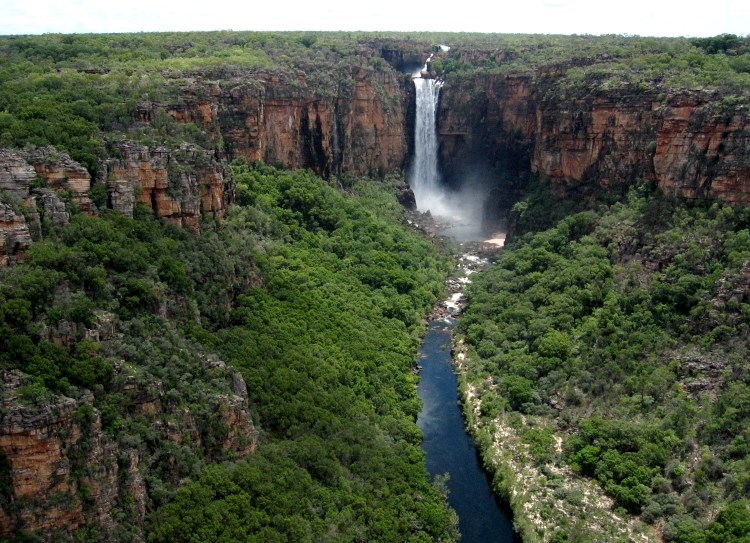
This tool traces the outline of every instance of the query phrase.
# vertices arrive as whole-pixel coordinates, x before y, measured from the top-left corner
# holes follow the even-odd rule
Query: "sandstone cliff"
[[[111,144],[113,154],[119,157],[106,159],[101,165],[97,182],[107,186],[107,206],[131,217],[136,201],[151,207],[157,216],[195,231],[199,229],[200,217],[205,214],[220,218],[233,198],[234,183],[224,162],[214,158],[214,152],[186,143],[173,150],[162,147],[151,148],[124,139]],[[96,208],[89,194],[93,181],[88,171],[66,154],[50,147],[23,151],[0,150],[0,255],[0,267],[21,259],[32,240],[42,239],[42,222],[46,220],[54,227],[69,223],[71,210],[66,204],[66,199],[80,212],[96,215]]]
[[[170,103],[141,102],[137,114],[138,120],[147,124],[152,123],[160,110],[165,110],[179,123],[194,123],[213,138],[222,141],[224,157],[231,159],[242,156],[250,162],[261,160],[270,164],[281,164],[290,168],[310,168],[325,177],[339,173],[380,175],[401,169],[408,156],[409,111],[413,94],[409,79],[391,70],[360,67],[347,69],[334,80],[317,75],[314,69],[309,73],[299,72],[293,76],[261,72],[246,72],[227,69],[211,74],[193,74]]]
[[[91,176],[85,168],[73,160],[65,153],[57,151],[54,147],[44,147],[21,153],[28,163],[32,165],[36,173],[50,189],[69,191],[71,202],[77,206],[84,213],[95,214],[95,207],[88,194],[91,187]]]
[[[715,197],[731,203],[750,203],[750,121],[746,107],[722,101],[716,93],[704,91],[682,91],[626,85],[606,91],[596,90],[563,93],[557,90],[555,74],[517,74],[509,73],[448,82],[442,91],[439,115],[439,130],[442,141],[441,156],[449,175],[457,173],[458,165],[480,155],[486,158],[497,171],[534,172],[547,177],[564,192],[585,191],[592,186],[609,187],[641,181],[653,181],[666,193],[694,199]]]
[[[149,503],[145,475],[160,461],[149,443],[125,443],[116,436],[103,431],[100,411],[94,407],[94,396],[87,391],[77,397],[53,396],[38,402],[28,397],[28,381],[17,371],[5,371],[0,384],[0,456],[2,492],[0,496],[0,537],[7,537],[19,530],[27,532],[41,531],[46,541],[56,533],[75,530],[87,526],[96,526],[102,540],[115,540],[114,533],[122,527],[130,532],[131,540],[142,540],[141,530]],[[199,421],[201,415],[173,407],[163,386],[156,379],[146,383],[122,365],[116,368],[115,381],[120,392],[130,397],[134,407],[130,416],[141,417],[150,427],[150,432],[162,455],[171,450],[163,444],[170,442],[191,450],[193,454],[206,454],[206,432],[212,431]],[[227,370],[222,361],[208,361],[205,369],[215,377],[227,376],[231,389],[230,394],[217,394],[208,400],[209,408],[215,410],[216,424],[226,429],[217,446],[230,452],[235,459],[255,451],[258,435],[250,419],[247,394],[244,382],[238,373]],[[181,451],[175,447],[172,454]]]
[[[163,147],[150,147],[126,140],[112,143],[113,155],[118,157],[104,160],[100,166],[97,182],[107,184],[108,206],[131,217],[136,200],[152,209],[156,215],[197,232],[202,214],[223,217],[227,204],[233,199],[233,182],[225,164],[215,158],[214,152],[186,143],[173,150]]]
[[[69,221],[70,214],[57,191],[39,186],[48,184],[58,190],[69,191],[71,201],[80,203],[83,209],[93,213],[93,205],[88,195],[90,177],[85,170],[63,153],[59,154],[50,147],[36,150],[29,154],[0,149],[0,267],[22,260],[32,241],[42,239],[42,220],[47,219],[51,225],[58,226],[65,224]],[[53,152],[55,157],[52,161],[49,160]],[[33,161],[33,167],[27,160]]]
[[[10,205],[0,202],[0,268],[19,260],[23,259],[26,250],[31,243],[31,236],[24,216]]]

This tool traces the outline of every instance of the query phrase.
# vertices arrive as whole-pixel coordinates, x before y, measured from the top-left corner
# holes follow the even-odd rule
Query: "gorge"
[[[416,421],[424,436],[422,446],[425,452],[428,471],[436,481],[443,477],[449,504],[457,513],[461,540],[468,542],[515,542],[511,521],[505,511],[499,506],[487,475],[482,470],[477,451],[464,426],[464,421],[459,406],[457,382],[451,357],[452,332],[459,307],[455,305],[462,295],[461,290],[452,293],[451,299],[443,302],[440,313],[432,317],[419,351],[420,377],[418,392],[423,405]],[[441,184],[438,168],[438,149],[435,125],[439,91],[442,82],[426,77],[431,56],[424,68],[414,75],[416,91],[415,145],[413,163],[409,178],[415,194],[418,209],[431,214],[439,223],[447,222],[448,227],[441,230],[442,235],[450,235],[460,224],[465,234],[467,230],[479,233],[483,227],[481,214],[467,223],[466,215],[478,206],[460,206],[458,202],[460,193],[450,195]],[[469,281],[468,276],[486,263],[473,255],[463,255],[464,263],[477,260],[477,266],[458,268],[463,275],[453,285],[463,285]]]
[[[395,206],[439,215],[441,207],[478,227],[508,221],[511,239],[498,264],[468,289],[467,315],[459,321],[456,340],[466,364],[459,378],[467,417],[496,491],[511,503],[524,542],[616,539],[713,543],[745,522],[748,376],[742,362],[746,353],[748,252],[746,204],[750,198],[747,38],[706,40],[597,37],[214,32],[0,38],[0,367],[3,383],[0,399],[0,537],[20,541],[25,537],[118,541],[287,540],[451,541],[457,529],[439,485],[430,485],[416,421],[419,408],[413,364],[424,315],[440,296],[450,266],[438,239],[424,240],[425,217]],[[420,104],[430,104],[437,124],[413,131]],[[441,203],[425,199],[424,180],[439,188]]]
[[[494,62],[497,66],[510,65],[501,74],[476,72],[447,77],[439,104],[435,79],[420,79],[418,89],[433,93],[438,117],[439,160],[447,186],[457,189],[470,182],[491,211],[511,205],[523,194],[526,181],[532,176],[542,177],[563,194],[584,196],[595,187],[619,193],[634,180],[654,182],[663,192],[691,199],[717,198],[732,203],[748,202],[748,117],[742,103],[722,98],[719,92],[617,81],[613,88],[604,70],[611,57],[587,57],[545,66],[535,73],[526,68],[514,72],[512,52],[463,49],[442,52],[437,46],[435,63]],[[323,83],[300,70],[283,76],[268,72],[225,68],[186,73],[168,84],[163,96],[139,100],[135,105],[133,130],[181,133],[181,126],[196,127],[207,139],[222,141],[222,158],[242,157],[295,168],[310,168],[324,177],[341,174],[380,174],[405,169],[414,153],[414,137],[407,127],[413,126],[415,89],[410,79],[373,61],[383,57],[400,69],[426,53],[427,44],[395,42],[369,43],[365,61]],[[166,188],[186,181],[166,180],[166,162],[181,160],[171,149],[151,146],[128,158],[130,169],[139,169],[159,156],[164,157],[158,198],[140,174],[107,170],[87,161],[88,168],[99,170],[99,178],[88,182],[105,184],[115,207],[133,190],[140,191],[140,200],[172,220],[196,225],[199,208],[221,212],[222,201],[232,200],[231,185],[223,186],[221,172],[215,181],[187,181],[184,190],[176,186],[173,193],[213,191],[202,203],[164,200]],[[3,130],[9,145],[26,130],[20,118]],[[144,144],[111,142],[115,155]],[[17,228],[18,217],[5,219],[3,231]],[[31,161],[41,176],[51,179],[40,163]],[[3,258],[11,258],[19,249],[3,248]],[[4,188],[12,190],[9,174],[4,173]],[[410,167],[432,167],[415,159]],[[213,183],[214,188],[197,189],[201,183]],[[16,167],[5,159],[2,171]],[[584,79],[571,81],[571,73]],[[482,215],[484,208],[468,213]]]

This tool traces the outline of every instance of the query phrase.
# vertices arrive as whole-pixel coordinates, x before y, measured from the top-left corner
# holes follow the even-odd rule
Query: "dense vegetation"
[[[196,78],[209,80],[238,78],[261,85],[269,74],[322,98],[345,96],[352,91],[356,70],[392,71],[379,53],[384,48],[428,50],[441,42],[453,47],[435,60],[431,67],[455,83],[472,73],[514,72],[535,73],[543,67],[557,93],[572,95],[626,86],[664,90],[679,88],[719,90],[726,98],[745,94],[750,86],[750,45],[748,39],[730,35],[702,39],[607,36],[563,36],[426,33],[307,33],[225,32],[22,36],[0,37],[0,146],[12,147],[56,145],[95,173],[100,159],[108,154],[108,141],[120,137],[167,145],[185,140],[199,142],[202,146],[223,151],[223,142],[215,133],[190,123],[178,124],[167,112],[168,107],[179,107]],[[144,101],[161,105],[155,118],[147,125],[137,122],[136,106]]]
[[[480,424],[490,431],[495,420],[515,428],[539,465],[569,466],[582,476],[596,478],[622,515],[636,515],[658,527],[666,541],[691,543],[747,541],[750,524],[750,470],[750,375],[748,371],[750,308],[747,291],[750,286],[750,211],[716,203],[689,207],[642,186],[631,189],[624,202],[568,215],[547,230],[518,235],[493,266],[470,286],[468,310],[458,325],[472,351],[466,379],[477,387],[481,398]],[[517,205],[515,212],[533,216],[545,207],[532,199]],[[562,453],[554,452],[554,435],[563,438]],[[593,533],[583,534],[575,540],[596,541]]]
[[[159,222],[143,207],[130,219],[101,208],[99,218],[75,213],[69,226],[47,230],[28,252],[26,263],[0,272],[0,369],[24,372],[20,401],[36,406],[66,395],[81,401],[90,389],[105,432],[124,450],[137,451],[146,469],[148,519],[144,529],[149,541],[453,540],[456,524],[440,493],[428,483],[414,419],[418,406],[411,369],[421,318],[440,291],[447,266],[431,245],[400,225],[399,207],[371,182],[339,179],[339,191],[307,172],[293,173],[238,161],[233,164],[238,202],[223,221],[204,223],[198,236]],[[669,541],[707,543],[742,541],[748,532],[750,445],[747,357],[749,235],[747,211],[720,206],[688,207],[664,199],[642,186],[623,202],[576,214],[542,187],[514,208],[516,229],[545,231],[520,235],[472,290],[470,307],[460,327],[473,351],[468,376],[481,392],[480,420],[488,426],[500,418],[517,428],[539,464],[558,463],[600,483],[622,514],[637,515],[660,529]],[[720,106],[739,107],[750,89],[749,38],[727,35],[704,39],[526,35],[213,32],[0,37],[0,147],[56,145],[96,175],[101,160],[115,155],[119,138],[174,148],[187,141],[215,151],[216,158],[233,158],[216,127],[177,121],[175,112],[202,91],[196,81],[240,82],[261,89],[270,77],[318,98],[350,97],[359,69],[381,75],[394,69],[381,58],[382,47],[423,51],[443,42],[452,48],[432,61],[433,70],[483,93],[466,75],[515,72],[541,78],[555,100],[622,88],[657,95],[683,89],[708,91]],[[242,373],[262,439],[257,453],[238,461],[223,447],[230,430],[220,419],[221,398],[233,392],[235,368]],[[137,505],[124,499],[118,512],[118,539],[130,542]],[[0,505],[11,502],[7,458],[0,454]],[[191,427],[195,443],[167,439],[171,427]],[[161,413],[148,413],[133,388],[160,400]],[[84,481],[88,469],[81,452],[71,460],[74,480]],[[93,422],[95,412],[82,406],[76,419],[84,428]],[[105,202],[104,184],[94,184],[94,201]],[[551,446],[556,436],[565,438],[561,455]],[[91,329],[102,330],[101,341],[83,336]],[[78,533],[80,539],[99,537],[94,528]],[[137,114],[144,103],[150,106],[147,123]],[[586,538],[559,531],[556,540]]]
[[[124,450],[135,449],[146,464],[149,512],[146,530],[149,541],[324,541],[328,540],[449,541],[455,536],[454,519],[441,494],[429,484],[415,420],[419,405],[412,369],[422,317],[441,291],[448,264],[430,243],[400,224],[402,210],[381,183],[353,181],[345,194],[306,171],[291,173],[240,161],[232,166],[244,201],[222,223],[204,224],[200,236],[159,222],[144,208],[132,219],[104,210],[100,218],[77,214],[68,226],[47,232],[46,240],[32,245],[25,264],[3,270],[0,285],[0,367],[21,370],[30,377],[20,392],[24,402],[43,403],[63,394],[76,398],[91,390],[105,430]],[[217,397],[230,391],[232,371],[206,362],[218,356],[242,373],[262,435],[259,451],[237,462],[221,447],[230,429],[217,418]],[[162,390],[162,426],[137,406],[139,394],[124,383]],[[182,425],[195,418],[201,443],[176,443],[159,433],[159,428]],[[105,319],[117,332],[100,342],[82,338],[82,331]],[[118,540],[129,541],[128,503],[123,504]],[[67,333],[67,343],[53,340]]]
[[[0,146],[13,147],[54,145],[66,151],[94,174],[98,167],[98,160],[110,154],[109,141],[123,137],[151,144],[174,145],[186,140],[198,143],[207,148],[223,151],[223,142],[214,132],[190,123],[177,123],[167,111],[171,107],[180,107],[188,97],[185,92],[196,80],[241,78],[243,84],[261,85],[271,75],[290,85],[306,88],[318,97],[345,96],[353,90],[355,72],[360,69],[386,70],[391,68],[381,59],[359,48],[360,37],[343,34],[228,32],[18,36],[0,38]],[[150,123],[139,123],[136,113],[138,104],[144,102],[158,104],[157,113]]]
[[[706,89],[717,90],[726,95],[746,95],[750,82],[750,39],[728,34],[709,38],[694,39],[680,38],[629,37],[616,35],[602,36],[479,35],[458,40],[457,47],[433,63],[433,70],[445,73],[448,79],[459,79],[473,73],[539,73],[541,67],[547,76],[553,75],[562,90],[588,94],[598,90],[610,90],[627,85],[664,91],[672,89]],[[454,43],[446,36],[447,43]]]

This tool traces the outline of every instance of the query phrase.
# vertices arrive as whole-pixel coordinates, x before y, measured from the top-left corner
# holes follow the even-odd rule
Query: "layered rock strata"
[[[0,376],[0,442],[2,493],[0,501],[0,537],[9,537],[20,530],[27,532],[39,531],[47,536],[60,531],[73,531],[86,526],[96,526],[102,538],[109,541],[125,510],[129,513],[127,524],[138,539],[148,507],[147,489],[144,476],[153,460],[153,451],[144,447],[125,445],[111,434],[103,431],[100,413],[93,405],[94,397],[86,391],[78,398],[55,396],[38,403],[25,397],[24,386],[28,384],[20,371],[5,371]],[[195,449],[196,455],[203,445],[203,434],[197,421],[190,411],[176,410],[165,399],[167,392],[159,381],[144,384],[118,366],[115,380],[135,403],[133,415],[144,417],[161,443],[169,441]],[[227,371],[222,362],[222,372],[228,374],[232,384],[231,394],[219,394],[210,400],[218,415],[219,424],[226,425],[227,431],[219,446],[225,451],[231,451],[234,458],[240,458],[254,451],[257,445],[258,433],[251,422],[245,385],[239,373]]]
[[[29,151],[21,154],[32,167],[47,187],[53,190],[60,190],[69,191],[71,202],[84,212],[90,214],[95,214],[95,207],[89,196],[89,191],[91,187],[91,176],[86,169],[67,154],[48,146]]]
[[[281,77],[276,73],[228,71],[216,74],[217,79],[208,81],[203,74],[194,74],[172,103],[142,102],[137,111],[138,120],[147,124],[152,123],[160,109],[166,110],[175,121],[194,123],[215,139],[221,139],[226,159],[245,157],[250,163],[261,160],[269,164],[280,164],[293,169],[308,167],[324,177],[344,172],[354,175],[381,175],[404,168],[409,152],[409,111],[414,93],[408,77],[390,70],[377,70],[361,67],[351,68],[338,81],[322,80],[313,72]]]
[[[442,160],[449,175],[460,163],[470,161],[477,155],[485,156],[498,168],[524,169],[547,177],[565,193],[598,186],[605,188],[642,181],[653,181],[666,193],[692,199],[718,198],[731,203],[750,203],[750,118],[745,107],[724,102],[716,93],[700,91],[671,91],[664,93],[638,86],[625,86],[607,91],[580,93],[578,97],[554,92],[554,77],[537,74],[504,74],[447,83],[442,92],[439,116]]]
[[[100,166],[98,182],[106,183],[110,207],[128,216],[132,216],[135,203],[139,202],[151,208],[157,216],[195,231],[199,230],[200,219],[203,213],[218,217],[223,216],[227,205],[233,198],[234,184],[225,164],[214,157],[214,152],[186,143],[171,151],[165,147],[150,147],[127,140],[112,143],[118,157],[105,160]]]

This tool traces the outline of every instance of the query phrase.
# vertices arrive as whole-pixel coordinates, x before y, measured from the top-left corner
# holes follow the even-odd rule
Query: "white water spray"
[[[465,184],[460,192],[450,192],[442,185],[438,165],[438,141],[436,127],[436,117],[440,90],[443,84],[441,80],[427,78],[428,68],[433,55],[431,54],[423,68],[413,75],[416,92],[415,148],[409,180],[415,195],[418,209],[423,212],[429,211],[434,216],[438,216],[448,220],[455,228],[465,229],[466,233],[458,235],[471,239],[478,235],[481,227],[483,195],[472,186],[471,180]],[[450,48],[441,46],[443,52]]]
[[[439,80],[423,78],[420,73],[415,75],[414,80],[416,91],[415,153],[411,174],[411,182],[416,198],[418,208],[423,211],[430,210],[432,214],[444,215],[446,210],[445,205],[445,195],[440,185],[438,166],[438,145],[435,121],[440,89],[443,83]],[[426,64],[424,70],[428,69]]]
[[[460,240],[470,240],[485,239],[491,233],[491,243],[502,245],[505,233],[487,232],[483,223],[484,207],[487,196],[487,190],[481,181],[481,172],[471,172],[463,178],[459,192],[448,190],[441,181],[438,165],[438,142],[436,126],[436,119],[440,90],[443,84],[441,80],[428,78],[431,54],[423,68],[412,75],[416,91],[415,148],[409,179],[410,184],[414,192],[418,209],[423,212],[429,211],[432,215],[444,219],[450,226],[443,231]],[[441,46],[442,51],[448,51],[448,46]]]

